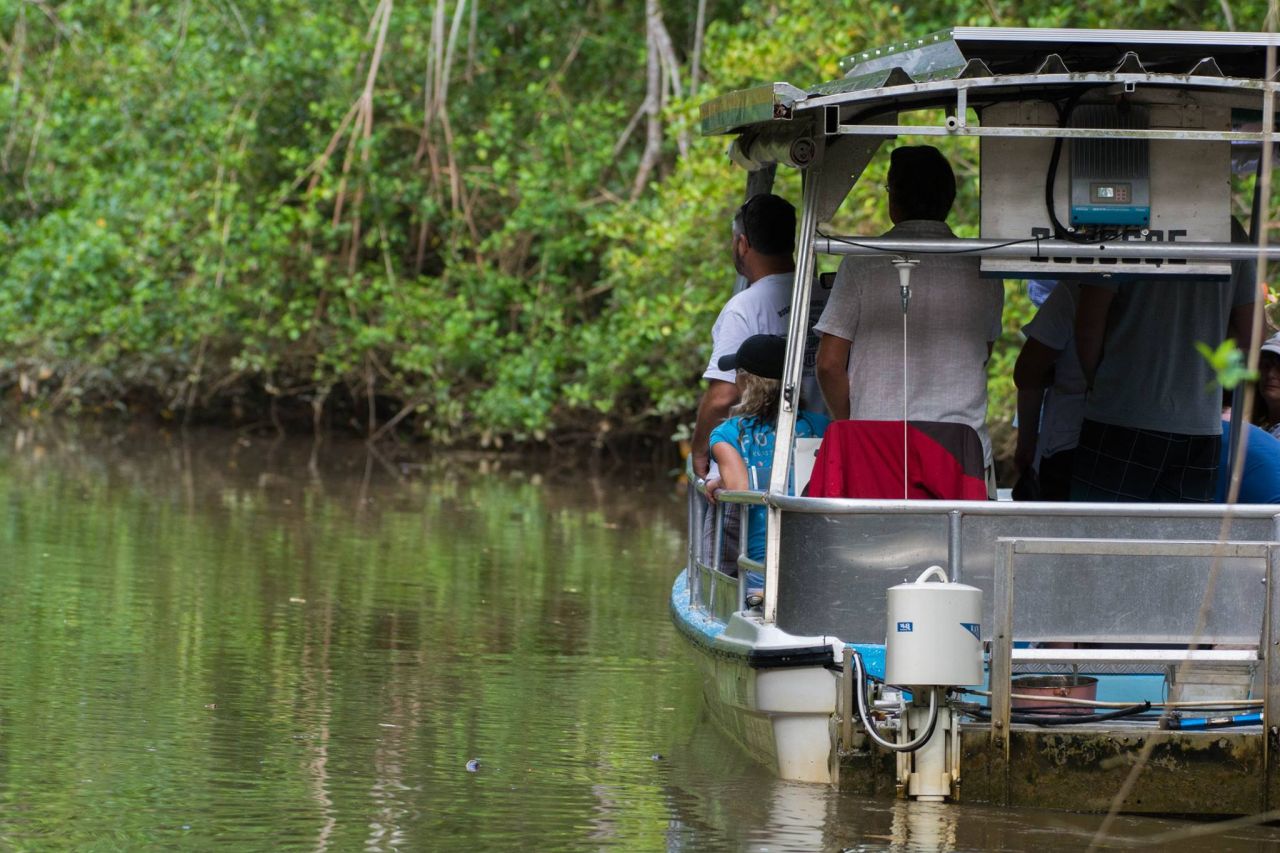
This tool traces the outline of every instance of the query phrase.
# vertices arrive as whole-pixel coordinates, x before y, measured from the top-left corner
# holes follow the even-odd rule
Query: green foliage
[[[669,430],[691,415],[713,319],[730,288],[726,223],[742,192],[742,175],[724,162],[722,140],[687,139],[702,99],[768,78],[805,85],[838,76],[840,59],[857,50],[957,24],[1222,28],[1221,11],[1168,0],[1072,4],[953,0],[906,4],[836,0],[820,9],[800,0],[709,2],[701,88],[687,92],[696,3],[663,3],[685,88],[663,113],[664,151],[647,189],[631,197],[644,145],[644,123],[620,145],[620,134],[645,97],[644,5],[613,0],[482,3],[454,18],[456,5],[239,0],[235,4],[35,3],[0,0],[0,29],[9,57],[0,109],[0,373],[39,406],[100,406],[128,399],[200,416],[279,399],[308,402],[363,425],[367,399],[436,442],[541,439],[556,431],[588,436]],[[887,227],[877,162],[845,204],[834,226],[871,234]],[[960,233],[976,233],[973,151],[954,149],[963,189],[952,221]],[[1237,28],[1259,27],[1264,5],[1232,3]],[[1012,412],[1008,378],[993,379],[994,417]],[[1012,334],[996,348],[996,376],[1005,377],[1017,340]],[[1026,301],[1011,297],[1006,326],[1015,330],[1026,316]],[[782,192],[798,199],[797,177],[781,174]],[[449,82],[443,105],[433,103],[443,71]]]
[[[1258,371],[1248,369],[1246,353],[1239,349],[1234,339],[1227,338],[1215,349],[1202,342],[1195,342],[1195,348],[1214,370],[1219,384],[1225,389],[1233,389],[1243,382],[1251,381],[1258,378]]]

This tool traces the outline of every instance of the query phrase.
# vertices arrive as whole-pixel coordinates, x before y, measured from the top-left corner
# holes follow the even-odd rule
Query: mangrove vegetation
[[[838,76],[838,60],[860,49],[958,24],[1261,30],[1266,2],[1165,0],[927,0],[903,4],[870,0],[442,0],[413,4],[391,0],[171,0],[0,0],[0,41],[5,77],[0,106],[0,383],[23,414],[140,412],[176,421],[421,437],[433,443],[567,442],[679,437],[692,417],[712,321],[730,290],[729,219],[742,194],[742,174],[724,158],[725,141],[697,136],[697,104],[716,93],[775,78],[805,85]],[[849,229],[875,234],[888,224],[874,180],[863,182],[840,214]],[[992,374],[1007,377],[1027,302],[1010,282],[1005,335]],[[970,188],[951,218],[959,232],[976,233],[976,195]],[[993,378],[993,421],[1011,417],[1011,384]],[[975,153],[954,151],[961,179],[975,178]],[[796,177],[782,173],[780,191],[798,197]]]

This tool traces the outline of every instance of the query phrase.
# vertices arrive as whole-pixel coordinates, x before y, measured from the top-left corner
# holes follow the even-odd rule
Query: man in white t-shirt
[[[980,260],[972,254],[920,254],[910,277],[911,291],[905,323],[907,345],[904,364],[904,323],[898,273],[891,256],[849,256],[841,263],[834,288],[816,328],[823,336],[817,352],[817,377],[832,419],[902,421],[905,378],[908,420],[960,423],[972,427],[980,438],[987,468],[991,468],[992,452],[986,425],[986,363],[1001,329],[1003,286],[1001,280],[980,278]],[[895,227],[884,236],[896,238],[947,239],[954,236],[945,221],[955,197],[955,176],[941,152],[930,146],[907,146],[892,151],[888,182],[890,217]]]
[[[730,410],[738,401],[739,394],[734,370],[721,370],[718,365],[721,358],[735,353],[747,338],[757,334],[786,335],[794,277],[795,209],[790,203],[776,195],[762,194],[750,198],[734,216],[732,249],[735,269],[746,278],[749,286],[729,299],[721,311],[712,329],[712,352],[703,377],[709,382],[699,405],[691,452],[695,474],[700,477],[708,476],[710,462],[708,441],[711,430],[727,417]]]

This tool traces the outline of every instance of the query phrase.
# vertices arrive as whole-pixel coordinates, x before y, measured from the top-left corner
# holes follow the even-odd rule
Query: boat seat
[[[793,459],[793,479],[796,494],[806,494],[816,462],[822,439],[817,437],[805,437],[795,439]]]
[[[845,420],[831,423],[826,430],[819,448],[806,494],[812,497],[879,499],[898,499],[905,496],[912,499],[987,500],[987,492],[982,445],[975,429],[965,424],[913,420],[908,422],[905,478],[904,473],[903,423],[899,421]]]

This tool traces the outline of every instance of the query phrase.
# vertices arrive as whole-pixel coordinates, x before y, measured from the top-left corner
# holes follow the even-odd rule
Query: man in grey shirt
[[[1216,349],[1229,335],[1248,351],[1255,291],[1253,278],[1241,264],[1229,282],[1160,278],[1118,282],[1091,281],[1081,286],[1076,322],[1077,348],[1088,391],[1079,441],[1074,460],[1071,498],[1078,501],[1205,502],[1213,501],[1221,438],[1221,388],[1214,369],[1195,347],[1198,342]]]
[[[977,256],[924,254],[911,273],[911,291],[905,323],[906,344],[904,360],[904,326],[898,274],[892,256],[848,257],[842,262],[830,298],[815,329],[823,334],[817,353],[817,378],[833,419],[902,420],[904,369],[908,419],[966,424],[978,432],[987,468],[993,459],[985,419],[987,402],[985,365],[1002,325],[1003,282],[980,278]],[[945,221],[955,197],[955,176],[941,152],[930,146],[899,147],[892,152],[888,183],[890,217],[895,227],[884,236],[897,238],[946,239],[954,236]]]

